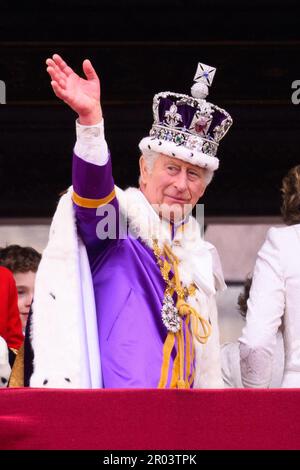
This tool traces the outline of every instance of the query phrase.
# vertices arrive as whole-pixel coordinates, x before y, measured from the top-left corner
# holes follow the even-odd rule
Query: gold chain
[[[153,241],[153,251],[156,258],[157,263],[159,267],[163,278],[167,285],[166,289],[165,294],[170,294],[171,296],[173,292],[176,292],[178,298],[183,299],[187,299],[187,297],[195,295],[196,289],[196,285],[192,284],[188,287],[176,286],[174,279],[170,279],[169,276],[172,266],[167,260],[163,258],[162,252],[158,245],[158,242],[155,238]]]

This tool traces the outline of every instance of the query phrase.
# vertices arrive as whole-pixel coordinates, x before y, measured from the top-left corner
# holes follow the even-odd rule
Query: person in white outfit
[[[287,226],[278,228],[273,227],[269,229],[264,243],[258,254],[255,266],[248,304],[246,324],[239,339],[240,352],[241,375],[243,386],[251,388],[265,388],[270,387],[272,375],[272,366],[278,329],[282,327],[285,359],[282,388],[300,388],[300,164],[290,170],[283,180],[282,185],[283,202],[282,209],[283,218]]]
[[[240,362],[239,341],[234,342],[226,342],[221,345],[221,358],[222,376],[225,388],[243,388],[240,366]],[[283,339],[281,329],[279,329],[276,335],[276,342],[272,364],[272,377],[270,385],[270,388],[278,388],[281,386],[284,366],[284,356]],[[248,277],[244,284],[243,292],[238,296],[238,306],[240,314],[246,319],[247,309],[247,302],[252,282],[252,278]]]

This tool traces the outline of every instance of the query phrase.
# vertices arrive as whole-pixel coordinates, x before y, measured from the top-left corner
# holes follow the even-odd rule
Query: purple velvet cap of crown
[[[185,128],[189,128],[196,111],[196,108],[191,106],[187,104],[183,104],[178,106],[177,107],[177,111],[181,117],[180,127]],[[159,122],[162,124],[166,124],[166,118],[165,114],[169,111],[172,105],[176,105],[176,100],[177,100],[176,96],[172,96],[165,98],[161,98],[159,104]]]

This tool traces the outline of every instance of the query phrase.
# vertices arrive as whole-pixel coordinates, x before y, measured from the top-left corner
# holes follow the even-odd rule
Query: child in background
[[[28,316],[34,293],[34,288],[35,278],[41,256],[36,250],[30,247],[22,247],[18,245],[10,245],[4,248],[0,248],[0,265],[4,266],[12,272],[16,283],[18,295],[18,306],[21,319],[23,332],[25,332],[25,329]]]

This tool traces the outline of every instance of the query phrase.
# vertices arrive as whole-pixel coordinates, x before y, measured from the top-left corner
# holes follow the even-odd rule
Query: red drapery
[[[160,450],[175,449],[179,450],[222,449],[300,449],[300,390],[238,390],[83,390],[17,389],[0,389],[0,449],[129,449]]]

